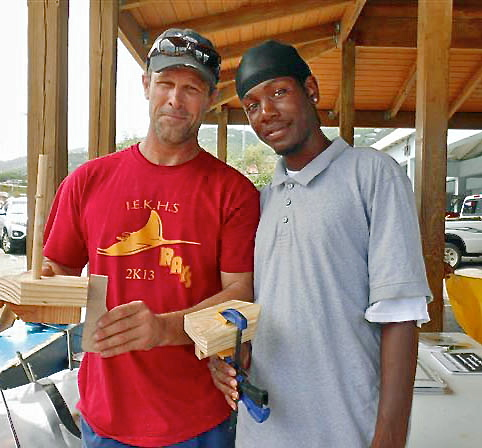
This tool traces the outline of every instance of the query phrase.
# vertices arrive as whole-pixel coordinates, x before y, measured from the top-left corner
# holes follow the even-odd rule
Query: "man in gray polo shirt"
[[[251,125],[259,137],[281,156],[272,182],[261,194],[262,215],[256,237],[255,264],[255,300],[263,306],[251,356],[250,377],[253,383],[269,390],[271,414],[266,422],[257,425],[249,416],[244,407],[240,405],[236,441],[236,447],[291,448],[296,446],[340,448],[371,447],[401,447],[405,445],[410,412],[417,353],[417,325],[428,320],[426,302],[432,296],[427,284],[422,256],[418,224],[410,182],[396,162],[387,155],[368,148],[353,148],[340,138],[330,142],[322,132],[315,105],[319,97],[318,86],[307,65],[293,47],[269,41],[249,50],[243,57],[236,76],[237,91]],[[212,359],[210,365],[214,382],[233,408],[237,393],[233,385],[234,370],[218,359]]]

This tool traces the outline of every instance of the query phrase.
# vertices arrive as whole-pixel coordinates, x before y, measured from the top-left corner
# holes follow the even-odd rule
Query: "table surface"
[[[445,394],[415,394],[413,402],[410,433],[407,448],[473,448],[482,446],[482,374],[452,374],[446,371],[431,354],[429,350],[419,349],[419,357],[428,367],[436,372],[448,385],[451,393]],[[473,348],[456,351],[461,352],[474,352],[482,357],[482,345],[463,333],[442,333],[451,337],[458,342],[466,342],[472,344]]]

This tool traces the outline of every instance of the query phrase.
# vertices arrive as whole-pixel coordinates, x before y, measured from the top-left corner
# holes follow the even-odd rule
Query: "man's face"
[[[310,102],[309,96],[318,95],[315,81],[314,86],[316,92],[310,90],[310,79],[304,88],[292,77],[280,77],[260,83],[249,91],[242,100],[243,107],[252,127],[260,139],[275,150],[277,154],[285,156],[296,153],[302,150],[314,129],[319,126],[314,114],[313,106]]]
[[[197,133],[204,115],[212,104],[213,96],[209,91],[209,86],[196,70],[186,67],[176,67],[162,70],[161,72],[143,76],[143,80],[145,95],[149,102],[149,110],[151,123],[160,142],[165,144],[178,145],[197,137]]]

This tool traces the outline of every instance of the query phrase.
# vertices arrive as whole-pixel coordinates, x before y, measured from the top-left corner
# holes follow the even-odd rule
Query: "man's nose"
[[[278,111],[276,107],[270,99],[266,99],[266,100],[261,102],[261,108],[262,118],[264,119],[268,119],[274,116],[278,115]]]
[[[181,105],[183,100],[182,99],[182,90],[176,87],[174,87],[170,90],[169,95],[169,104],[174,108],[179,108]]]

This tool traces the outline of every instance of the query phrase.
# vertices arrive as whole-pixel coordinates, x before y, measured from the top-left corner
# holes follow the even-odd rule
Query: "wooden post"
[[[424,331],[441,331],[443,327],[443,279],[445,189],[446,183],[447,149],[449,53],[452,25],[452,0],[418,0],[417,78],[416,123],[416,164],[415,191],[421,231],[423,250],[429,284],[435,299],[429,307],[431,322],[423,327]]]
[[[112,1],[90,0],[90,68],[89,103],[90,107],[89,114],[89,160],[115,151],[116,98],[117,43],[118,23],[118,1]]]
[[[45,215],[49,209],[56,190],[61,181],[67,174],[67,87],[68,65],[68,0],[28,0],[28,139],[28,185],[27,192],[30,199],[34,198],[36,190],[38,158],[39,154],[47,154],[49,159],[45,201],[43,206]],[[28,205],[27,257],[29,266],[31,265],[34,212],[35,206],[34,201],[29,200]]]
[[[355,82],[355,52],[356,50],[354,41],[349,39],[342,43],[342,62],[341,79],[340,102],[340,116],[339,121],[340,131],[340,135],[348,144],[353,145],[354,143],[354,125],[355,111],[354,104]]]
[[[227,136],[228,114],[228,105],[224,105],[218,108],[218,122],[217,145],[217,158],[225,162],[227,161]]]

